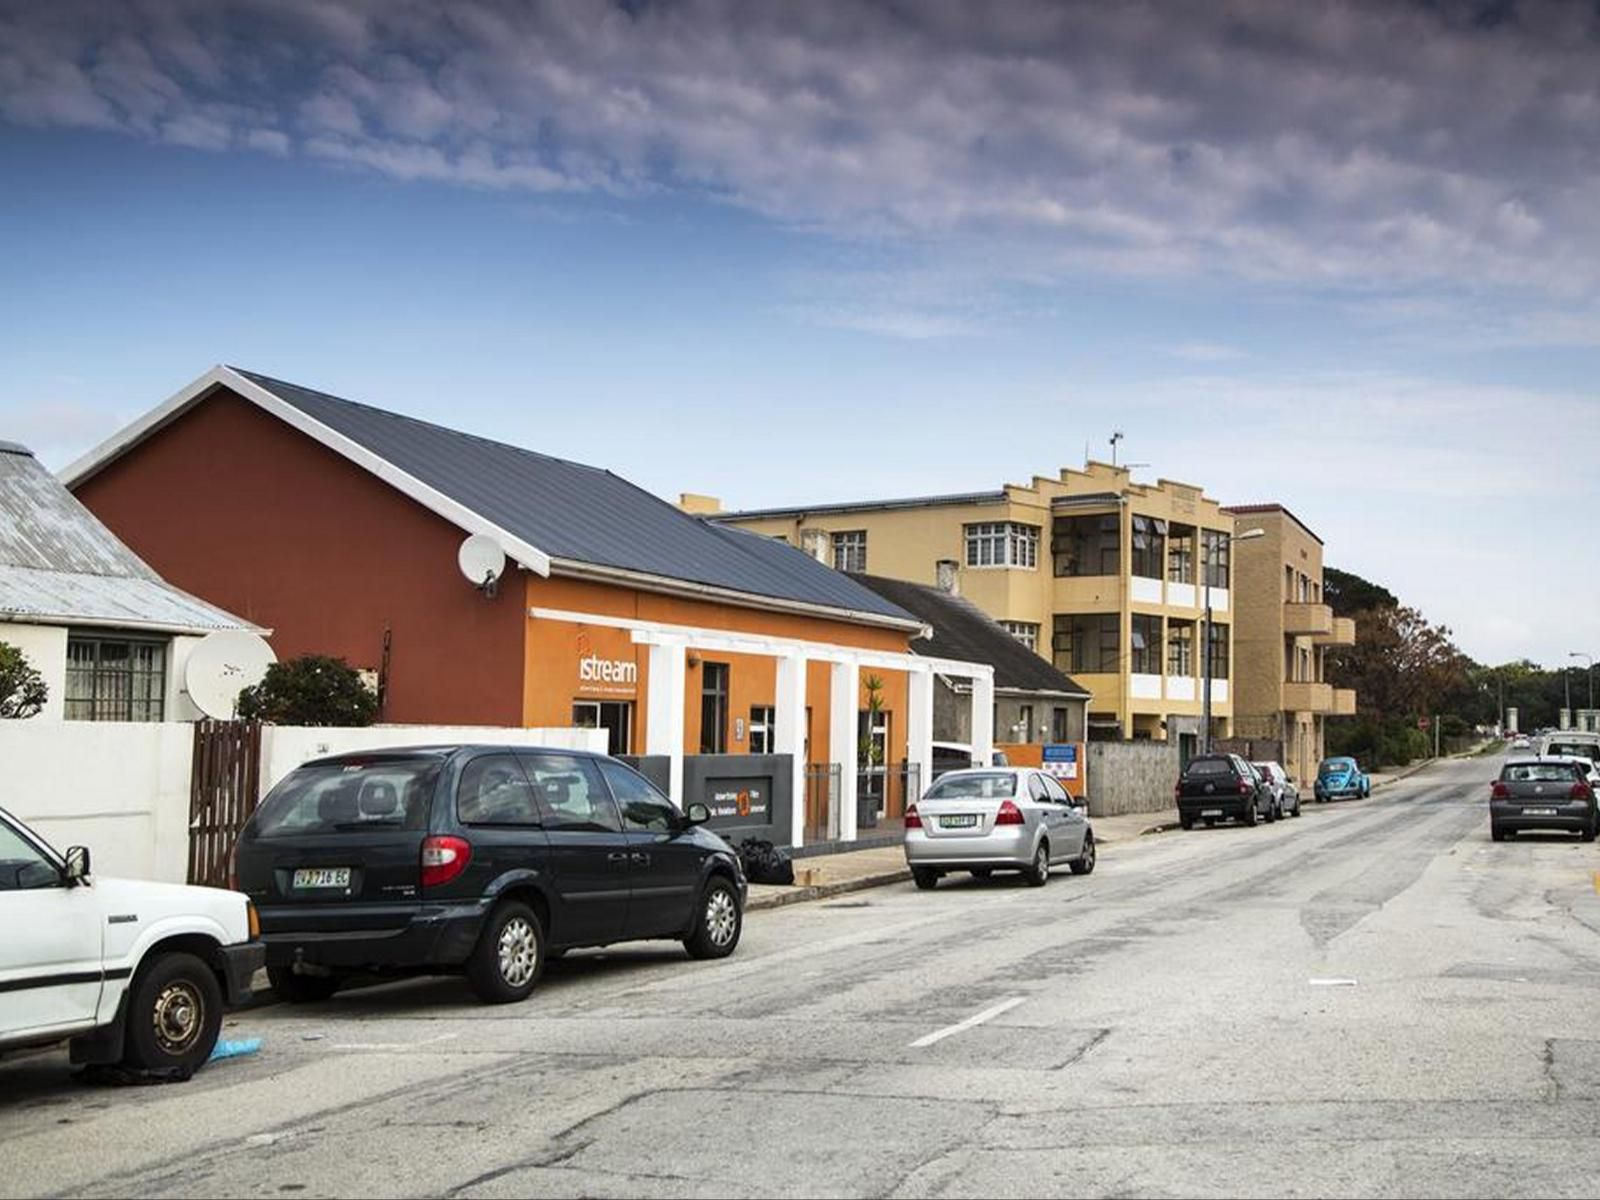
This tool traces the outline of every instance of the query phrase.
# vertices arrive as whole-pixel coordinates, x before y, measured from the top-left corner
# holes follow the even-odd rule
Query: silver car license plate
[[[1526,807],[1522,809],[1522,815],[1533,816],[1552,816],[1557,815],[1557,809],[1548,807]]]
[[[341,888],[348,888],[351,876],[351,868],[316,868],[314,869],[297,869],[293,876],[293,885],[294,889]]]
[[[1218,817],[1222,816],[1222,810],[1218,809],[1205,809],[1207,810],[1202,810],[1200,815],[1203,817]]]
[[[940,816],[940,827],[948,829],[961,828],[972,828],[977,826],[978,818],[976,814],[957,814],[957,815]]]

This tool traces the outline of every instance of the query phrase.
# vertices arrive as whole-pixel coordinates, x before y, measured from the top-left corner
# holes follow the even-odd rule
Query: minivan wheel
[[[1096,860],[1096,850],[1094,838],[1092,833],[1086,833],[1084,845],[1080,857],[1071,861],[1070,866],[1072,873],[1079,875],[1086,875],[1093,872]]]
[[[742,912],[735,889],[724,877],[714,876],[708,883],[700,901],[693,934],[683,942],[690,956],[699,959],[714,959],[726,957],[737,947],[742,931]]]
[[[469,982],[480,999],[488,1003],[510,1003],[525,999],[536,985],[544,964],[544,931],[533,909],[521,901],[509,900],[498,905],[491,913],[468,960],[466,971]]]
[[[336,992],[342,981],[337,975],[311,975],[295,974],[289,967],[268,967],[269,982],[275,994],[281,999],[293,1004],[317,1002],[327,1000]]]
[[[1024,878],[1030,887],[1043,887],[1048,883],[1050,868],[1049,845],[1045,842],[1041,842],[1036,852],[1030,867],[1023,872]]]
[[[124,1064],[136,1070],[170,1072],[187,1075],[207,1061],[216,1043],[222,1020],[222,989],[208,964],[192,954],[176,952],[162,954],[142,968],[131,992],[126,1011]]]

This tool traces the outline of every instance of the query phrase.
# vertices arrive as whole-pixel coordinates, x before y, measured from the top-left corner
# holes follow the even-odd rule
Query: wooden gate
[[[205,720],[195,723],[191,789],[188,883],[227,888],[229,858],[235,840],[259,801],[261,725],[257,722]]]

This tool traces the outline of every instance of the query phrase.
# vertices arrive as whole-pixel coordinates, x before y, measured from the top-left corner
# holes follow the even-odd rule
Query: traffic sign
[[[1424,716],[1418,719],[1418,726],[1419,730],[1427,730],[1430,726],[1430,719]]]

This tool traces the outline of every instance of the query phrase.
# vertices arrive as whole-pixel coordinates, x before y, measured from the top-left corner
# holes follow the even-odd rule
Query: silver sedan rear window
[[[1017,787],[1015,774],[1008,772],[985,772],[987,773],[947,775],[935,782],[926,794],[925,799],[964,798],[998,799],[1014,796]]]

